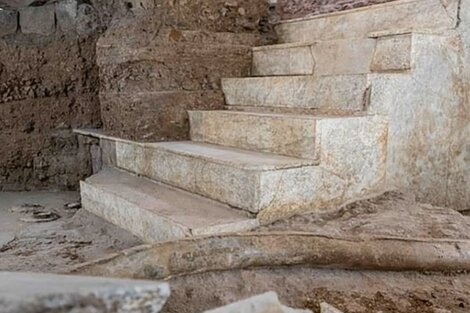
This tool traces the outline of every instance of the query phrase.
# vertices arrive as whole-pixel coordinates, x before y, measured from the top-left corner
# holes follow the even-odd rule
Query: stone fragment
[[[321,313],[343,313],[343,312],[339,310],[325,302],[320,303]]]
[[[75,29],[77,19],[78,9],[78,5],[77,0],[64,0],[56,3],[55,10],[56,17],[57,23],[58,28],[64,31],[70,31]]]
[[[149,312],[156,313],[160,311],[171,293],[167,283],[115,279],[43,274],[0,272],[0,313],[14,313],[65,312],[79,313],[92,312],[109,313],[114,312],[126,313]]]
[[[248,299],[242,300],[217,309],[207,311],[204,313],[312,313],[308,310],[298,310],[290,308],[284,306],[279,302],[278,295],[274,292],[268,292],[263,294],[252,297]]]
[[[390,36],[383,37],[378,39],[371,65],[371,71],[376,72],[391,72],[402,71],[411,69],[411,56],[412,38],[411,34],[402,34],[404,35]]]
[[[54,32],[55,28],[55,5],[43,5],[45,6],[33,7],[28,7],[21,9],[20,14],[20,23],[21,31],[26,34],[50,35]]]
[[[0,37],[2,37],[7,35],[16,33],[18,26],[18,15],[17,11],[7,10],[0,10]]]

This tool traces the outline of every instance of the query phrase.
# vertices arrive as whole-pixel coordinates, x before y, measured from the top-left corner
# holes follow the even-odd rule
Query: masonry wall
[[[97,127],[101,125],[98,91],[98,70],[95,64],[95,43],[111,8],[105,8],[102,1],[96,5],[68,0],[42,6],[0,11],[0,190],[57,189],[76,189],[80,179],[88,175],[90,167],[90,154],[85,142],[79,142],[72,132],[73,127]]]

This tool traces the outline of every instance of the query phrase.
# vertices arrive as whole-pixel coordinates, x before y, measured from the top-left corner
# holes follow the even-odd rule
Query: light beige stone
[[[254,48],[253,51],[253,59],[252,76],[266,76],[289,75],[310,75],[314,73],[315,62],[309,45],[301,45],[292,44],[288,45],[279,45]]]
[[[255,151],[274,153],[296,157],[313,159],[315,156],[315,138],[316,118],[308,115],[277,114],[271,113],[257,113],[226,111],[189,111],[191,130],[191,140],[199,142],[203,142],[228,146]]]
[[[368,93],[368,84],[366,75],[342,75],[340,76],[324,76],[320,77],[310,76],[294,76],[247,78],[231,78],[222,80],[222,87],[225,94],[226,103],[229,105],[271,107],[282,107],[305,108],[338,109],[356,111],[363,110],[366,103],[366,96]]]
[[[368,195],[381,191],[384,186],[386,174],[387,149],[388,133],[388,123],[386,118],[379,116],[364,116],[362,117],[353,117],[321,119],[317,124],[317,145],[316,150],[319,154],[318,159],[321,167],[343,179],[347,184],[345,196],[346,199],[351,199]]]
[[[80,313],[103,312],[113,312],[126,313],[149,312],[158,313],[162,309],[170,295],[170,289],[167,283],[151,281],[91,277],[81,276],[59,275],[32,273],[18,273],[0,272],[0,313],[13,313],[68,312]]]
[[[399,0],[399,1],[328,14],[308,18],[282,22],[276,28],[280,41],[285,43],[294,42],[310,42],[318,40],[324,40],[367,37],[370,32],[389,31],[398,29],[429,30],[439,31],[452,29],[457,25],[459,18],[459,0]]]
[[[321,313],[343,313],[343,312],[339,310],[325,302],[322,302],[320,305],[320,307]]]
[[[412,34],[404,34],[402,35],[382,37],[378,39],[377,44],[371,66],[371,70],[375,72],[399,71],[410,70],[412,66],[411,50],[412,44]]]
[[[105,169],[100,173],[91,177],[81,184],[82,206],[89,211],[124,229],[129,231],[143,240],[150,243],[178,239],[194,235],[203,235],[221,233],[246,231],[259,225],[257,220],[240,211],[216,202],[142,178],[114,169]]]
[[[210,145],[185,142],[172,142],[153,144],[133,144],[117,142],[117,163],[120,168],[160,181],[215,200],[255,213],[262,211],[291,212],[319,208],[333,201],[337,201],[344,193],[344,181],[315,165],[313,161]]]

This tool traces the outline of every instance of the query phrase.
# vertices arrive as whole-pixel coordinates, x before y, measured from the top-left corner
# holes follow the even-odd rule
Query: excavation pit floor
[[[297,266],[271,269],[264,268],[203,273],[169,279],[173,294],[163,312],[196,313],[271,290],[276,291],[284,303],[294,307],[311,309],[315,313],[319,312],[319,303],[325,301],[340,308],[346,313],[400,313],[461,313],[470,311],[470,276],[466,273],[438,273],[356,271],[310,268]],[[95,260],[142,244],[142,242],[130,234],[81,209],[75,210],[66,209],[65,204],[77,202],[79,198],[78,193],[55,193],[43,192],[11,193],[0,193],[0,271],[28,271],[52,273],[64,273],[81,263]],[[255,232],[303,231],[338,237],[376,237],[469,239],[470,233],[470,218],[450,209],[435,207],[418,203],[410,196],[392,191],[376,198],[361,201],[322,213],[301,215],[258,228]],[[60,216],[58,220],[42,223],[23,223],[24,214],[10,210],[26,203],[41,205]]]

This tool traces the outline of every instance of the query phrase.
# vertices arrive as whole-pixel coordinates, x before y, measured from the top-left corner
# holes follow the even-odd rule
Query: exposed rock
[[[55,29],[55,6],[52,4],[36,7],[30,7],[24,8],[20,10],[20,25],[22,33],[27,34],[49,35],[53,33]]]
[[[16,313],[65,312],[84,313],[95,312],[106,313],[119,312],[123,313],[152,312],[158,313],[162,308],[170,294],[169,286],[165,283],[85,277],[64,276],[56,275],[24,273],[14,273],[2,272],[0,276],[0,312],[5,313]]]
[[[226,306],[212,310],[207,311],[204,313],[312,313],[308,310],[298,310],[286,307],[281,304],[276,293],[274,292],[267,292],[267,293],[256,296],[230,304]]]
[[[77,18],[78,12],[78,5],[77,0],[63,0],[56,3],[55,11],[57,23],[57,25],[61,31],[67,31],[74,30],[76,27]]]
[[[328,303],[323,302],[320,304],[321,312],[322,313],[343,313],[343,312],[328,304]]]

